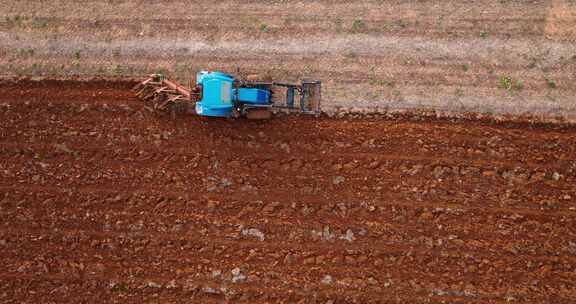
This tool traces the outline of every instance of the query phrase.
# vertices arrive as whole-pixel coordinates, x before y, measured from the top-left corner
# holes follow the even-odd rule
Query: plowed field
[[[288,116],[262,122],[184,117],[173,119],[148,112],[129,90],[131,83],[57,81],[0,83],[0,302],[54,303],[109,302],[140,303],[574,303],[576,295],[576,131],[573,127],[469,121],[429,121],[415,118],[341,119]]]

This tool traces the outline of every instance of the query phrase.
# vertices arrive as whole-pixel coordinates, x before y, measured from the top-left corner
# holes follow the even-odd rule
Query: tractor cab
[[[270,99],[271,91],[257,88],[249,88],[239,87],[235,88],[235,81],[233,77],[227,74],[219,72],[212,72],[202,71],[197,74],[196,82],[197,86],[201,87],[202,96],[200,101],[196,103],[195,110],[198,115],[218,117],[231,117],[234,110],[241,110],[246,107],[254,106],[261,107],[270,107]]]

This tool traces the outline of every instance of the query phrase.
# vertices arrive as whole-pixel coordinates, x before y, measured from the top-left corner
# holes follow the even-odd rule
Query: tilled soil
[[[340,119],[289,116],[264,122],[186,117],[174,119],[148,112],[129,90],[132,83],[55,81],[0,84],[0,302],[53,303],[57,302],[218,303],[572,303],[576,297],[576,128],[566,126],[418,120],[414,118]]]

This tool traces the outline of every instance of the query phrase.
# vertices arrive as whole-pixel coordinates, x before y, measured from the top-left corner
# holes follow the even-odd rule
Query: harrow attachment
[[[199,95],[192,90],[184,87],[176,83],[166,79],[162,74],[153,74],[148,78],[135,86],[133,90],[138,98],[150,105],[151,108],[156,111],[170,111],[171,113],[180,112],[187,109],[187,106],[196,100],[193,99]]]

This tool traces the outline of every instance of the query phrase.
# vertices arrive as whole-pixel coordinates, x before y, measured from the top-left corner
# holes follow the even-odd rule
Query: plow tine
[[[155,75],[157,74],[149,76],[151,77],[135,85],[132,89],[137,97],[146,103],[147,108],[153,111],[164,111],[171,110],[173,114],[181,108],[181,103],[189,102],[191,94],[190,90],[173,82],[167,80],[161,75]]]
[[[182,100],[182,96],[178,95],[171,95],[161,99],[165,99],[166,100],[159,104],[158,105],[158,109],[162,110],[166,110],[170,105],[175,106],[177,102],[177,101]]]
[[[142,99],[152,91],[154,90],[153,88],[147,85],[144,85],[141,90],[137,92],[137,96]]]
[[[141,90],[144,86],[144,84],[140,83],[136,84],[132,89],[132,91],[137,92]]]
[[[136,97],[142,98],[145,94],[145,93],[148,89],[148,87],[144,86],[142,86],[140,90],[138,90],[136,94],[138,96]]]
[[[157,91],[155,90],[150,90],[150,92],[143,96],[142,99],[147,100],[149,100],[153,98],[157,93]]]
[[[157,109],[162,110],[166,109],[166,108],[171,102],[172,101],[168,99],[161,103],[157,104]]]
[[[165,96],[160,94],[156,95],[155,94],[153,101],[154,108],[160,108],[160,104],[164,102],[165,98]]]
[[[143,87],[147,86],[148,83],[152,81],[152,78],[149,78],[135,85],[132,89],[134,91],[140,91]]]

